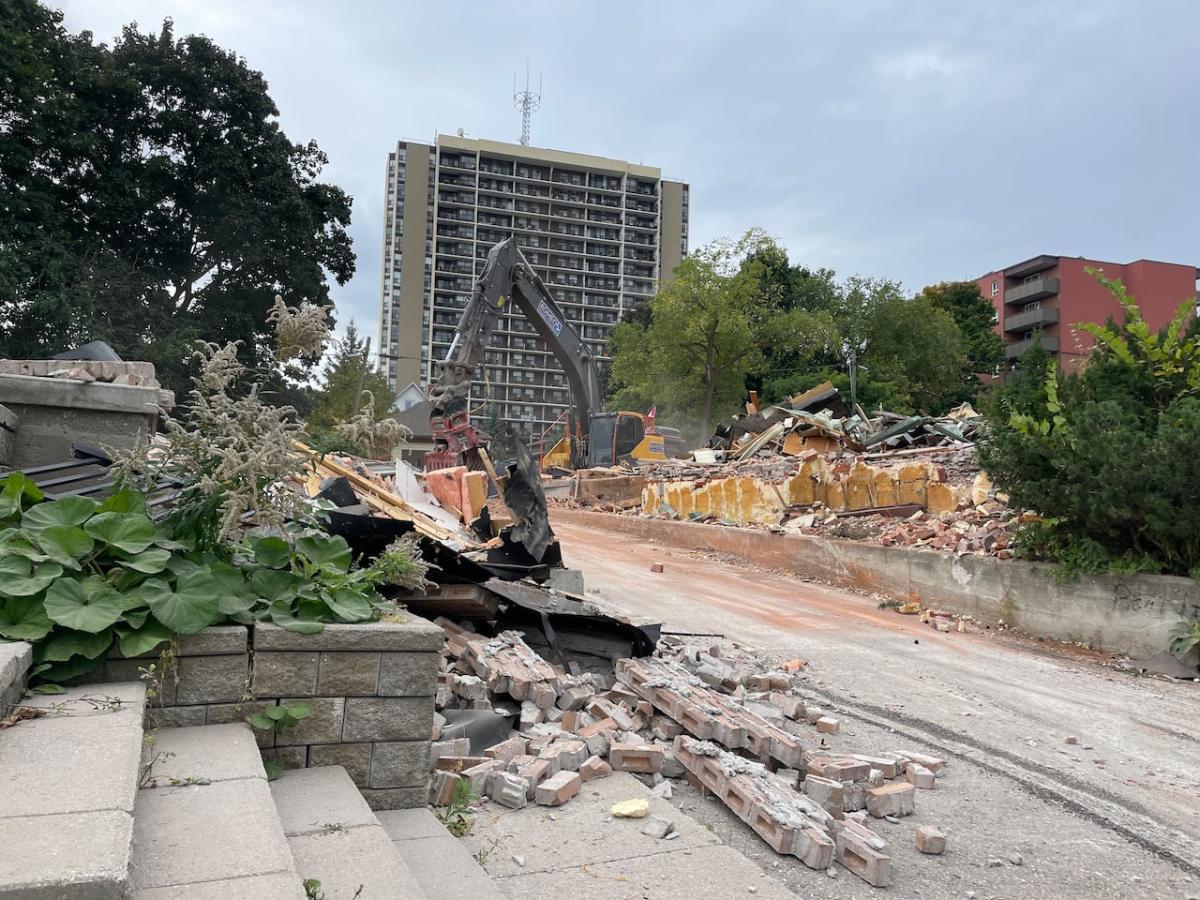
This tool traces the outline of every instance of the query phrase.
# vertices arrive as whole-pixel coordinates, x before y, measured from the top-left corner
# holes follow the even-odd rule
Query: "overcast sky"
[[[971,277],[1043,252],[1125,261],[1144,257],[1197,264],[1200,154],[1200,2],[846,0],[721,3],[673,2],[407,2],[276,0],[57,0],[72,31],[88,29],[108,41],[129,21],[153,31],[170,15],[179,34],[203,32],[264,73],[290,139],[315,139],[331,158],[325,176],[352,194],[357,276],[335,292],[341,323],[351,317],[376,332],[385,156],[398,138],[429,141],[437,131],[515,142],[521,126],[511,98],[513,73],[526,63],[544,76],[542,108],[533,118],[532,144],[647,163],[691,184],[691,246],[758,225],[784,242],[794,263],[898,279],[913,292],[933,281]]]

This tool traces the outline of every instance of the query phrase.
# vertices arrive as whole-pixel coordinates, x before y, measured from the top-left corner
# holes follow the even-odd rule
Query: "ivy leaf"
[[[37,503],[44,499],[44,495],[34,482],[21,472],[12,472],[0,480],[0,518],[6,519],[20,515],[26,500],[30,503]]]
[[[134,629],[141,629],[149,617],[149,608],[143,608],[131,611],[126,611],[123,617],[123,623]]]
[[[264,712],[267,718],[275,722],[282,720],[287,714],[287,708],[280,706],[273,706],[267,708]]]
[[[93,516],[84,527],[88,534],[110,547],[128,554],[139,554],[153,544],[156,536],[154,524],[145,514],[137,513],[106,512]]]
[[[52,662],[64,662],[81,655],[84,659],[92,660],[102,655],[112,643],[113,632],[110,628],[94,633],[63,629],[58,629],[42,647],[40,659]]]
[[[32,534],[53,526],[80,526],[95,512],[97,502],[85,497],[65,497],[57,500],[37,504],[26,511],[22,517],[22,527]]]
[[[371,620],[374,613],[374,607],[361,592],[344,590],[329,593],[324,599],[326,604],[339,620],[345,622],[359,622]]]
[[[12,640],[21,640],[33,642],[42,640],[54,628],[54,623],[46,614],[41,597],[21,597],[0,602],[0,636]]]
[[[183,557],[177,556],[173,556],[168,563],[167,570],[176,577],[180,577],[186,574],[202,570],[204,567],[193,561]]]
[[[282,569],[290,563],[292,555],[292,549],[288,542],[276,535],[252,539],[250,543],[257,563],[271,569]]]
[[[64,573],[62,566],[52,562],[41,564],[30,574],[30,565],[29,560],[21,557],[11,556],[0,558],[0,594],[12,597],[27,597],[39,594]],[[19,572],[23,563],[24,573]]]
[[[171,630],[156,620],[151,618],[146,620],[145,624],[135,630],[124,631],[119,633],[118,641],[122,655],[126,657],[137,657],[153,649],[162,643],[171,639],[172,635]]]
[[[184,541],[173,539],[166,530],[161,528],[156,528],[156,535],[154,539],[154,545],[165,550],[187,552],[194,550],[194,540]]]
[[[156,618],[176,634],[191,634],[199,632],[214,622],[219,613],[219,603],[214,581],[207,571],[202,569],[179,576],[173,589],[162,579],[154,578],[147,580],[141,587],[142,595]]]
[[[136,491],[124,489],[110,495],[102,501],[96,509],[97,513],[115,512],[120,513],[146,513],[146,501],[144,495]]]
[[[298,588],[303,584],[302,579],[293,573],[272,569],[257,569],[251,575],[248,587],[256,596],[261,598],[269,604],[273,604],[277,601],[288,600],[295,596]]]
[[[286,603],[277,603],[272,606],[269,612],[269,617],[273,623],[289,631],[302,634],[315,634],[321,632],[325,626],[322,622],[311,619],[300,619],[289,609]]]
[[[274,722],[264,714],[257,713],[246,717],[246,721],[254,728],[260,730],[269,731],[274,729]]]
[[[125,610],[123,597],[102,579],[94,576],[86,579],[62,578],[55,581],[46,592],[44,604],[46,614],[57,623],[71,629],[92,634],[100,633],[118,621]]]
[[[35,562],[41,562],[48,559],[47,555],[41,552],[24,533],[13,529],[6,529],[0,542],[0,553],[17,555]]]
[[[151,547],[137,554],[120,560],[120,565],[147,574],[157,574],[165,570],[172,554],[167,550],[155,547]]]
[[[61,685],[47,682],[32,687],[28,689],[29,693],[35,695],[56,695],[66,693],[66,688]]]
[[[82,655],[76,655],[67,661],[55,662],[48,665],[42,677],[47,682],[60,682],[75,678],[95,668],[97,664],[92,659]],[[37,651],[35,647],[35,655]]]
[[[70,525],[56,525],[46,527],[35,534],[35,540],[50,560],[77,571],[82,568],[79,561],[91,553],[95,545],[91,536],[79,527]]]
[[[232,615],[248,611],[253,607],[257,599],[249,590],[243,571],[228,563],[218,561],[211,564],[210,571],[215,583],[218,596],[219,611],[223,615]],[[270,570],[263,570],[278,574],[288,574]]]
[[[296,542],[296,549],[317,566],[330,566],[340,572],[348,572],[351,561],[351,550],[344,537],[319,534],[300,537]]]

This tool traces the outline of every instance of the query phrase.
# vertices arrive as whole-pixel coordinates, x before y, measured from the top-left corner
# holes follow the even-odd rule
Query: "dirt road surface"
[[[842,721],[842,732],[827,739],[834,750],[910,749],[947,755],[953,761],[935,790],[919,792],[917,814],[896,824],[878,823],[895,854],[896,883],[887,896],[933,898],[1200,898],[1200,684],[1139,677],[1031,641],[994,633],[939,633],[864,596],[699,553],[668,548],[612,532],[557,521],[566,564],[584,571],[587,590],[640,616],[661,620],[668,632],[715,633],[763,651],[807,659],[810,694]],[[779,857],[720,805],[685,789],[675,800],[800,896],[863,897],[881,894],[847,873],[832,879]],[[920,857],[912,848],[914,826],[936,823],[950,838],[944,857]]]

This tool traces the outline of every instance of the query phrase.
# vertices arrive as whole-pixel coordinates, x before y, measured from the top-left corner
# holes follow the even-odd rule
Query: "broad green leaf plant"
[[[45,498],[35,484],[19,472],[0,479],[0,639],[32,642],[41,680],[56,683],[84,673],[114,649],[126,657],[138,656],[179,635],[193,634],[213,624],[267,621],[300,633],[317,633],[329,622],[365,622],[394,607],[375,591],[374,583],[388,580],[383,570],[353,567],[350,549],[343,538],[318,532],[250,537],[212,549],[195,549],[149,517],[142,494],[125,489],[100,502],[83,497]]]

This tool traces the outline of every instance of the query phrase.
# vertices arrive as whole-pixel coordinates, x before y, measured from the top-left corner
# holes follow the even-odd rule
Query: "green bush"
[[[195,633],[212,624],[269,621],[294,632],[320,632],[327,622],[366,622],[393,608],[372,587],[388,573],[352,568],[350,549],[343,538],[316,532],[247,537],[240,543],[225,542],[212,549],[198,549],[195,541],[148,518],[143,495],[125,489],[100,502],[78,496],[46,501],[39,489],[20,472],[0,479],[0,638],[32,642],[40,679],[55,683],[85,673],[116,644],[124,656],[137,656],[178,635]]]
[[[1200,342],[1188,322],[1192,302],[1185,303],[1167,327],[1157,334],[1149,330],[1135,302],[1119,283],[1099,278],[1123,306],[1125,324],[1081,325],[1096,338],[1096,347],[1082,372],[1062,375],[1040,350],[1020,359],[1017,370],[988,406],[988,436],[980,447],[981,461],[999,489],[1008,492],[1014,505],[1039,511],[1046,519],[1020,534],[1018,546],[1026,555],[1058,561],[1069,572],[1118,570],[1200,575],[1200,454]]]

